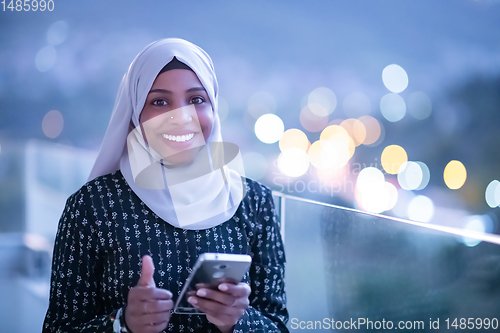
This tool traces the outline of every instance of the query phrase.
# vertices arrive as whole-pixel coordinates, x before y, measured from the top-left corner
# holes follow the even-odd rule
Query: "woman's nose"
[[[173,123],[182,124],[191,122],[196,111],[193,105],[187,105],[189,106],[185,106],[172,110],[168,113],[170,116],[170,121]]]

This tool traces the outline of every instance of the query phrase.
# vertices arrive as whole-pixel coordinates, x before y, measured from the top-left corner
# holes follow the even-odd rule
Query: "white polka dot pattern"
[[[284,287],[284,270],[285,258],[279,223],[276,219],[271,191],[266,187],[247,178],[247,194],[233,217],[221,225],[204,230],[186,230],[173,227],[161,219],[140,200],[127,184],[120,171],[91,180],[68,199],[60,221],[54,248],[49,306],[43,326],[43,332],[112,332],[111,313],[125,305],[129,289],[137,284],[140,274],[143,255],[151,255],[155,264],[154,276],[157,287],[169,290],[173,293],[175,301],[198,256],[202,253],[209,252],[250,254],[254,260],[243,281],[251,285],[250,305],[235,327],[233,332],[288,332],[286,325],[288,317]],[[208,322],[205,316],[173,314],[165,332],[219,332],[216,326]]]

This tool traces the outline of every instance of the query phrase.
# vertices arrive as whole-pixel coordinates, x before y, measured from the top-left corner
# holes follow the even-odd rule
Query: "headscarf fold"
[[[232,217],[246,193],[243,163],[239,149],[235,144],[222,142],[219,117],[217,111],[218,85],[212,61],[207,53],[196,45],[181,39],[171,38],[157,41],[149,45],[136,56],[122,80],[117,96],[110,122],[89,179],[110,173],[119,169],[134,192],[154,213],[173,226],[193,230],[206,229],[223,223]],[[148,145],[141,130],[139,119],[148,94],[158,74],[174,57],[191,68],[201,82],[209,97],[214,114],[212,130],[205,145],[201,148],[190,165],[169,168],[160,155]],[[195,108],[192,104],[185,108]]]

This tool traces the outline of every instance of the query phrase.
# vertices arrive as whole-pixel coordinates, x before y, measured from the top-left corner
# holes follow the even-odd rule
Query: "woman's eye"
[[[204,102],[204,99],[200,97],[194,97],[191,99],[191,103],[194,104],[200,104]]]
[[[157,99],[159,100],[155,100],[151,103],[155,106],[163,106],[167,105],[167,102],[166,101],[162,99]]]

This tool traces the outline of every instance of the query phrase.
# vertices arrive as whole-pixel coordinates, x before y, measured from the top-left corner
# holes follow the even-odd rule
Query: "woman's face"
[[[178,166],[191,164],[199,150],[206,142],[212,130],[214,118],[211,103],[205,90],[195,73],[186,69],[173,69],[158,75],[151,88],[140,116],[140,123],[148,144],[170,164]]]

